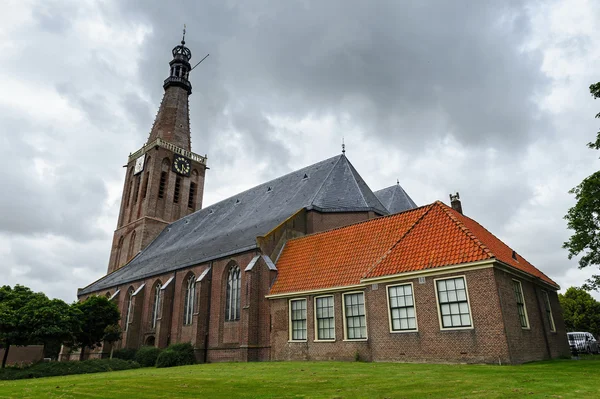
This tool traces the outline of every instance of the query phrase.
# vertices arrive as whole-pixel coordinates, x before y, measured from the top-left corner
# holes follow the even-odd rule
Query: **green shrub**
[[[113,351],[113,353],[112,357],[115,358],[125,360],[134,360],[136,355],[137,350],[135,349],[128,348],[124,348],[122,349],[118,349]]]
[[[140,364],[141,367],[155,367],[157,359],[161,351],[160,349],[152,346],[144,346],[139,349],[135,355],[135,361]]]
[[[120,359],[95,359],[91,360],[62,362],[44,362],[35,364],[31,366],[22,368],[14,367],[8,367],[0,371],[0,380],[11,380],[31,378],[39,378],[53,376],[59,376],[102,372],[123,370],[139,368],[139,364],[133,361],[128,361]]]
[[[156,367],[169,367],[185,365],[195,364],[196,362],[193,346],[189,343],[179,343],[171,345],[165,350],[160,353],[156,362]]]

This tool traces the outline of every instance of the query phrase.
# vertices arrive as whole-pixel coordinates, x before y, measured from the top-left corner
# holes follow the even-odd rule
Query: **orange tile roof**
[[[278,276],[270,291],[271,295],[347,286],[360,284],[362,279],[378,277],[451,265],[455,265],[494,258],[556,286],[558,285],[520,256],[515,261],[512,257],[513,250],[475,221],[455,211],[439,201],[432,204],[397,214],[295,239],[288,241],[277,263]]]

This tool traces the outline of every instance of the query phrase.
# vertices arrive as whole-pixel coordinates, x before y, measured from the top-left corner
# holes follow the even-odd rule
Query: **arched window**
[[[122,250],[122,249],[124,242],[124,236],[121,236],[118,243],[117,248],[116,255],[114,263],[115,267],[114,265],[115,271],[121,264],[121,259],[120,261]]]
[[[159,282],[155,285],[154,294],[154,298],[152,310],[152,328],[156,328],[156,325],[160,310],[160,295],[161,287],[162,287],[160,282]]]
[[[192,324],[192,318],[194,311],[195,286],[195,276],[192,274],[188,279],[186,283],[185,295],[184,298],[184,325],[188,325]]]
[[[127,257],[127,261],[131,260],[132,256],[134,255],[134,251],[136,235],[136,231],[134,230],[130,238],[129,247]]]
[[[168,173],[170,166],[170,161],[168,158],[164,158],[162,162],[161,167],[161,172],[159,184],[158,194],[158,198],[160,199],[164,198],[165,192],[167,188],[169,174]]]
[[[129,324],[131,320],[133,309],[133,305],[132,307],[133,301],[133,296],[134,292],[133,288],[130,288],[128,292],[127,301],[126,321],[125,322],[125,331],[129,330],[128,329]]]
[[[227,281],[226,304],[226,320],[229,321],[240,320],[240,295],[241,287],[240,268],[236,265],[230,268]]]

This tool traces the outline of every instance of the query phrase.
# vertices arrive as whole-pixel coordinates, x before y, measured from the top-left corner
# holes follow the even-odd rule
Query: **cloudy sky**
[[[600,121],[593,118],[600,107],[590,96],[588,86],[600,80],[600,3],[596,1],[375,1],[325,0],[104,1],[4,0],[0,3],[0,231],[0,284],[23,284],[69,301],[76,299],[76,291],[106,273],[112,235],[116,225],[127,156],[146,141],[163,92],[162,82],[167,76],[171,49],[180,39],[182,25],[188,24],[186,40],[196,62],[209,52],[210,57],[190,75],[195,90],[190,99],[193,152],[209,155],[204,202],[208,205],[285,173],[338,154],[344,137],[348,157],[374,191],[399,182],[420,206],[439,199],[448,203],[448,194],[459,190],[464,210],[565,288],[581,284],[594,270],[580,270],[561,245],[569,236],[563,216],[575,201],[567,191],[600,167],[599,153],[585,148],[598,130]]]

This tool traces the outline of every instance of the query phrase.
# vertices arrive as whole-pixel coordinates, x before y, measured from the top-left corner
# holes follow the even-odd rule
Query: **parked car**
[[[587,332],[567,332],[569,343],[571,347],[575,346],[578,352],[583,353],[599,353],[600,347],[597,341],[591,333]]]

